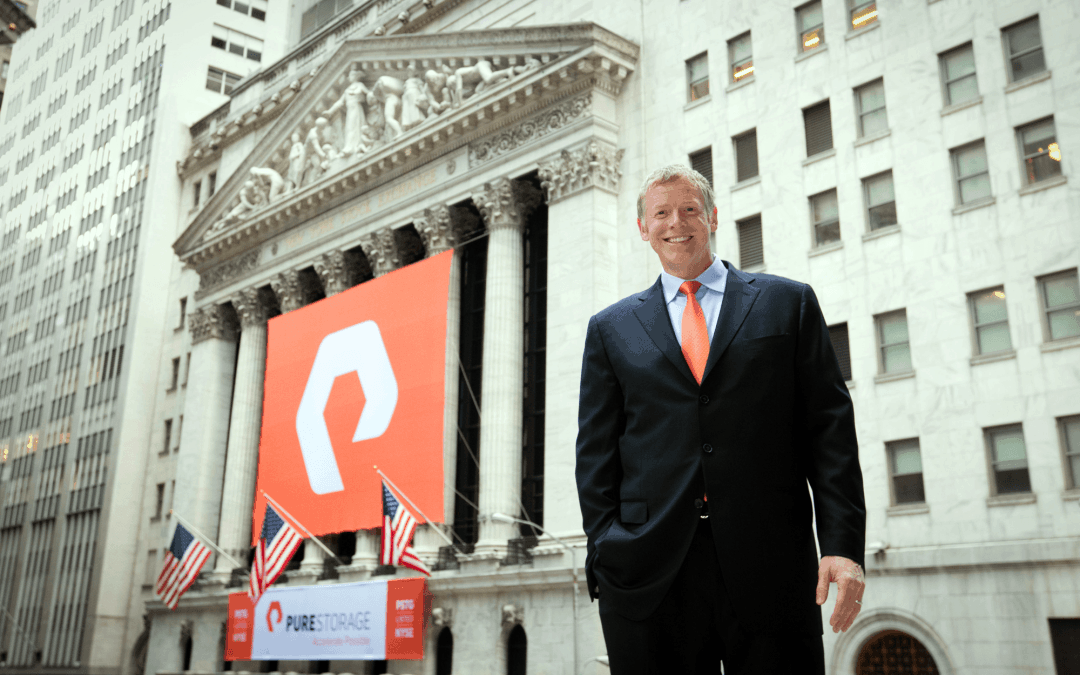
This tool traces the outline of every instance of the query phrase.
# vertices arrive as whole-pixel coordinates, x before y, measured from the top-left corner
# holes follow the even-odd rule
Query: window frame
[[[1080,312],[1080,299],[1076,302],[1051,308],[1047,304],[1045,282],[1060,278],[1072,277],[1077,280],[1078,287],[1080,287],[1080,275],[1077,268],[1072,268],[1036,277],[1036,287],[1038,292],[1041,321],[1043,328],[1044,343],[1050,343],[1076,339],[1080,339],[1080,335],[1072,335],[1055,338],[1051,334],[1050,313],[1072,309]]]
[[[894,214],[896,209],[895,185],[892,174],[892,169],[886,170],[861,179],[864,203],[864,213],[866,228],[866,233],[878,231],[892,227],[898,227],[899,223],[898,216],[895,223],[874,228],[871,216],[871,209],[883,206],[892,203]],[[891,202],[885,202],[875,205],[871,205],[870,200],[870,182],[886,176],[889,178],[893,193],[893,198]]]
[[[1068,443],[1068,437],[1066,428],[1068,424],[1073,423],[1080,424],[1080,414],[1055,417],[1059,440],[1059,446],[1063,463],[1063,471],[1065,478],[1065,490],[1075,490],[1080,489],[1080,482],[1076,481],[1073,473],[1069,457],[1074,456],[1080,458],[1080,447],[1071,450]]]
[[[867,134],[864,127],[864,118],[869,115],[876,113],[884,110],[885,126],[883,130],[875,131],[872,135],[884,134],[889,131],[887,107],[885,99],[885,93],[883,77],[880,77],[853,88],[857,118],[857,131],[859,139],[866,138]],[[880,85],[881,91],[882,105],[878,108],[870,110],[862,110],[861,92],[874,85]]]
[[[173,418],[164,419],[164,439],[163,446],[159,453],[163,455],[168,454],[171,450],[173,423]]]
[[[707,50],[685,60],[687,88],[687,103],[693,103],[708,98],[711,93],[711,89],[709,85],[710,79],[708,56]],[[697,80],[693,80],[693,63],[700,61],[704,64],[705,76]],[[706,88],[705,93],[699,96],[694,97],[694,88],[704,83]]]
[[[824,10],[822,0],[812,0],[795,8],[796,21],[797,53],[802,54],[812,52],[820,49],[826,45],[826,34],[824,28]],[[819,6],[821,13],[821,23],[813,26],[808,29],[804,29],[802,18],[803,12],[815,4]],[[819,42],[812,47],[806,48],[806,35],[819,30],[818,38]]]
[[[200,204],[202,181],[201,180],[194,182],[193,189],[193,208],[197,208]]]
[[[763,232],[763,222],[761,213],[757,213],[740,219],[735,221],[737,243],[739,251],[739,268],[745,270],[752,268],[756,270],[765,267]],[[760,250],[760,261],[751,263],[744,260],[743,241],[743,228],[756,224],[758,231],[758,242]]]
[[[977,356],[1001,354],[1013,351],[1012,339],[1008,313],[1007,298],[1003,285],[999,285],[981,289],[967,293],[968,312],[970,321],[973,356]],[[1003,297],[1001,299],[1005,304],[1005,319],[993,322],[979,323],[976,310],[976,296],[1000,291]],[[979,329],[999,325],[1004,323],[1009,337],[1009,347],[997,351],[983,352],[979,339]]]
[[[220,73],[221,77],[220,83],[222,88],[217,89],[213,89],[206,85],[205,89],[223,95],[230,96],[235,87],[242,79],[242,77],[223,69],[212,66],[208,66],[207,78],[206,83],[209,86],[211,75],[215,73]],[[230,85],[229,78],[236,78]]]
[[[1036,77],[1049,70],[1045,58],[1044,45],[1042,41],[1040,17],[1038,13],[1001,28],[1003,53],[1005,60],[1005,68],[1009,85],[1010,84]],[[1039,46],[1014,54],[1011,51],[1009,32],[1031,21],[1035,21],[1039,38]],[[1012,63],[1014,59],[1037,52],[1043,52],[1043,70],[1017,79],[1014,74]]]
[[[924,470],[921,453],[921,444],[918,437],[913,437],[885,442],[887,468],[889,480],[890,500],[890,506],[906,506],[926,504]],[[896,478],[919,475],[920,490],[922,494],[922,499],[915,501],[900,501],[897,495]],[[896,451],[909,448],[913,444],[918,453],[920,465],[920,471],[916,473],[896,473]]]
[[[807,154],[806,159],[812,158],[835,149],[835,139],[833,135],[831,123],[831,99],[827,98],[802,109],[804,136],[804,143]],[[828,111],[828,121],[829,147],[810,153],[810,137],[807,116],[808,111],[814,111],[823,107],[827,107]]]
[[[942,95],[945,107],[957,105],[978,99],[981,95],[979,89],[977,76],[978,70],[974,52],[973,41],[969,41],[938,54],[939,67],[942,89]],[[972,61],[975,65],[975,69],[970,73],[953,79],[949,79],[946,59],[950,56],[957,54],[966,49],[970,50],[972,55]],[[972,98],[961,101],[952,101],[949,86],[967,78],[973,78],[975,82],[975,94]]]
[[[906,307],[874,315],[876,349],[879,375],[894,375],[914,372],[914,365],[912,357],[910,327],[907,320]],[[907,334],[907,340],[902,342],[885,343],[882,330],[883,320],[902,314],[904,318],[904,323]],[[894,347],[902,344],[907,345],[910,367],[906,370],[886,371],[885,350],[890,347]]]
[[[984,443],[986,454],[990,492],[991,497],[1007,495],[1025,495],[1034,494],[1031,484],[1030,465],[1027,453],[1026,440],[1023,433],[1023,422],[1018,422],[1010,424],[998,425],[983,428]],[[996,448],[994,441],[996,435],[1015,432],[1019,433],[1024,449],[1023,469],[1027,472],[1028,491],[1016,491],[1000,492],[998,484],[997,476],[998,470],[997,465],[1003,462],[1015,462],[1020,460],[996,460]]]
[[[727,40],[730,84],[746,82],[754,80],[753,47],[751,29]],[[747,58],[737,61],[735,59],[734,49],[735,43],[745,37],[750,43],[750,54]],[[736,76],[737,69],[749,62],[749,71],[740,77]]]
[[[842,234],[840,228],[839,198],[837,188],[834,187],[809,196],[807,199],[810,212],[812,247],[814,250],[837,244],[842,241]],[[819,222],[816,221],[816,214],[814,199],[833,192],[837,212],[835,220],[831,220]],[[818,228],[822,226],[829,226],[835,224],[837,228],[837,238],[820,244],[818,240]]]
[[[171,359],[171,382],[170,387],[166,390],[169,392],[173,392],[177,390],[179,383],[181,361],[180,357],[175,357]]]
[[[876,0],[849,0],[848,4],[849,16],[849,31],[854,32],[860,31],[878,22],[880,18],[876,5]],[[854,22],[856,13],[873,4],[872,18],[866,21],[860,26],[855,27]]]
[[[712,147],[711,145],[689,153],[687,156],[690,167],[694,170],[700,173],[708,179],[711,187],[715,188],[715,175],[713,163],[713,158]],[[705,176],[705,173],[699,169],[700,165],[695,166],[695,158],[698,158],[708,156],[709,168],[709,175]]]
[[[732,145],[735,164],[735,170],[736,184],[760,178],[760,165],[759,161],[760,157],[757,151],[756,132],[756,127],[745,131],[732,137]],[[752,136],[753,142],[755,173],[744,178],[739,175],[740,161],[739,142],[747,139]]]
[[[1061,160],[1061,152],[1060,143],[1057,137],[1055,117],[1051,115],[1018,126],[1014,128],[1020,163],[1021,175],[1026,187],[1057,179],[1063,175]],[[1038,152],[1031,155],[1026,155],[1024,149],[1024,132],[1032,128],[1048,122],[1052,126],[1053,132],[1053,141],[1048,144],[1045,152]],[[1056,166],[1057,173],[1041,179],[1033,180],[1033,173],[1029,174],[1027,168],[1029,161],[1044,156],[1050,157],[1055,163],[1048,166]],[[1056,150],[1058,157],[1055,161],[1053,154]]]
[[[981,138],[949,149],[951,166],[952,164],[954,197],[956,201],[956,206],[965,206],[980,203],[985,200],[990,200],[994,198],[993,185],[990,179],[989,163],[985,145],[985,138]],[[986,166],[984,171],[963,176],[959,172],[959,152],[981,147]],[[969,179],[986,174],[990,190],[988,195],[967,202],[963,201],[960,185],[961,181]]]

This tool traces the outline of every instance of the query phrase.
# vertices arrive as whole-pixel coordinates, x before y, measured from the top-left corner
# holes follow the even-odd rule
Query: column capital
[[[239,318],[241,330],[265,324],[268,317],[268,311],[256,288],[248,288],[237,292],[229,298]]]
[[[379,277],[400,267],[400,256],[392,228],[387,227],[368,234],[361,238],[360,245],[371,266],[374,276]]]
[[[232,341],[236,340],[238,327],[235,321],[222,305],[214,304],[197,309],[189,314],[189,329],[192,334],[192,344],[196,344],[211,338]]]
[[[331,250],[320,255],[314,262],[314,268],[320,279],[327,297],[334,295],[350,288],[353,284],[353,276],[346,261],[345,254],[343,250]]]
[[[615,148],[606,142],[594,138],[572,149],[564,149],[558,154],[541,161],[538,173],[549,204],[555,203],[590,187],[594,187],[618,194],[621,178],[620,164],[625,150]]]
[[[278,300],[282,313],[287,313],[305,305],[303,288],[298,271],[290,269],[277,274],[270,279],[270,284]]]
[[[458,241],[454,231],[449,207],[443,203],[432,208],[426,209],[414,218],[414,226],[424,242],[426,257],[431,257],[454,247]]]
[[[506,228],[523,231],[527,216],[540,202],[540,192],[527,182],[502,177],[477,188],[471,197],[479,210],[489,231]]]

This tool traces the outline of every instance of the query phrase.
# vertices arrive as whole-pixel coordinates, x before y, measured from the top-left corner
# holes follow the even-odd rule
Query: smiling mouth
[[[670,243],[682,243],[688,241],[693,237],[690,236],[685,236],[681,237],[676,237],[664,239]]]

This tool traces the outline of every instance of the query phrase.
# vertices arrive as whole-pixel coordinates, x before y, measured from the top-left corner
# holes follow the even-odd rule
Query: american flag
[[[417,555],[415,551],[409,544],[418,523],[415,518],[397,499],[383,481],[383,524],[381,542],[380,565],[398,565],[410,568],[429,576],[431,572]]]
[[[267,504],[260,538],[257,545],[251,570],[248,594],[254,606],[263,593],[280,575],[291,557],[302,541],[300,534],[281,517],[271,505]]]
[[[165,555],[163,567],[157,580],[156,595],[171,609],[175,609],[179,598],[196,579],[202,566],[211,554],[211,550],[178,522],[171,544]]]

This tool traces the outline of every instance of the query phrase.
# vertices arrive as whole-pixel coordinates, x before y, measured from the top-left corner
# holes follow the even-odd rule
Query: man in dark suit
[[[668,673],[719,673],[721,661],[727,675],[824,673],[821,609],[832,581],[838,584],[837,602],[830,623],[835,632],[848,629],[858,613],[862,595],[865,510],[852,405],[815,295],[810,286],[772,275],[745,273],[710,253],[709,235],[718,225],[709,181],[691,169],[674,165],[651,174],[638,200],[638,230],[659,256],[664,272],[652,288],[619,301],[591,318],[587,332],[581,381],[576,476],[588,547],[586,569],[590,594],[597,599],[613,675]],[[815,513],[821,556],[819,561],[811,524]]]

